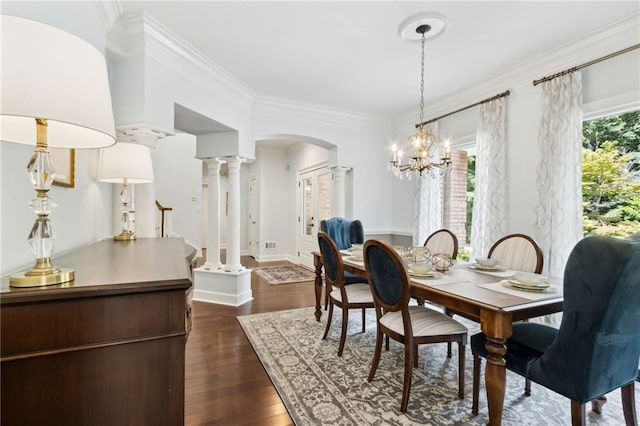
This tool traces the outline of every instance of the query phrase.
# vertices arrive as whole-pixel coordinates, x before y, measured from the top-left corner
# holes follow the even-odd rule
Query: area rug
[[[297,265],[283,265],[279,266],[273,266],[253,268],[253,271],[270,284],[274,285],[301,282],[308,281],[312,281],[316,278],[314,272]]]
[[[321,322],[315,322],[314,307],[261,314],[239,316],[238,320],[272,381],[295,424],[300,425],[483,425],[488,423],[485,389],[481,387],[480,414],[475,417],[471,415],[472,377],[472,357],[467,347],[465,399],[457,399],[457,344],[450,359],[446,359],[446,344],[421,345],[419,355],[419,368],[414,369],[412,388],[406,415],[399,411],[403,377],[403,346],[391,340],[390,352],[383,351],[377,374],[371,383],[366,380],[373,355],[375,339],[375,318],[372,311],[368,313],[366,333],[361,332],[360,314],[355,312],[349,322],[348,335],[342,358],[337,357],[341,312],[334,312],[333,325],[326,340],[321,340],[326,318],[325,311]],[[507,387],[503,418],[503,425],[571,425],[569,400],[538,385],[532,383],[532,396],[524,398],[524,379],[507,370]],[[587,409],[587,425],[624,425],[619,390],[607,395],[608,401],[604,406],[602,416]],[[461,319],[473,334],[478,331],[478,324]],[[640,386],[636,386],[636,403],[640,402]]]

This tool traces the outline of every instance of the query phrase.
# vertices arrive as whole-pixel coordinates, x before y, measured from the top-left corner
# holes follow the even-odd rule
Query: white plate
[[[419,278],[426,277],[433,277],[437,276],[437,272],[436,271],[432,271],[422,274],[415,272],[411,270],[408,270],[409,275],[413,277]]]
[[[503,271],[506,269],[499,265],[490,267],[486,267],[476,263],[469,265],[469,268],[484,271]]]
[[[524,286],[520,284],[516,284],[510,281],[502,281],[502,284],[506,287],[508,287],[523,291],[533,292],[538,293],[546,293],[555,292],[556,290],[555,286],[543,287],[533,287],[525,285]]]
[[[550,286],[550,283],[545,281],[540,282],[536,283],[531,283],[520,281],[514,278],[510,278],[508,281],[515,286],[532,288],[533,289],[542,289],[546,288]]]

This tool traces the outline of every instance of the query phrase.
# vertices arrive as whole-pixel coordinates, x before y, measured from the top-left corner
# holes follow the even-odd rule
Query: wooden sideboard
[[[164,238],[127,241],[104,240],[54,259],[54,265],[75,269],[75,280],[66,284],[28,289],[9,288],[8,278],[3,278],[0,287],[0,352],[1,400],[0,423],[4,425],[184,425],[185,345],[188,307],[185,295],[192,289],[182,238]]]

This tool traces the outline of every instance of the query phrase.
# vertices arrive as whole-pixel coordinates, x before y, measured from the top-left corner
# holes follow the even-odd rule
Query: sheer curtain
[[[497,99],[480,105],[480,123],[477,133],[475,182],[474,199],[472,215],[472,228],[471,237],[472,257],[479,257],[486,256],[492,244],[505,234],[506,203],[505,199],[506,183],[506,114],[505,107],[506,97]]]
[[[431,172],[424,172],[421,178],[416,180],[416,187],[414,205],[414,221],[413,246],[419,246],[423,245],[427,237],[433,232],[442,228],[442,203],[443,199],[442,188],[442,177],[439,170],[436,169]],[[433,122],[425,125],[426,130],[432,134],[438,141],[439,131],[437,122]],[[432,158],[436,161],[440,159],[439,146],[434,146]]]
[[[571,249],[582,237],[582,193],[581,189],[582,157],[582,82],[580,72],[575,72],[540,84],[542,88],[542,121],[539,129],[538,140],[540,148],[540,157],[536,184],[540,203],[536,206],[536,219],[535,226],[536,238],[542,249],[544,257],[544,273],[562,278],[565,264]]]

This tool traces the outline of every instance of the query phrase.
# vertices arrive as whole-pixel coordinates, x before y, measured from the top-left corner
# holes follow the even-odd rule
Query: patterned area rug
[[[301,282],[308,281],[312,281],[316,278],[314,272],[297,265],[285,265],[281,266],[273,266],[253,268],[253,271],[270,284],[274,285]]]
[[[451,359],[446,359],[446,344],[421,345],[419,355],[419,368],[415,369],[407,414],[399,413],[403,374],[403,346],[392,340],[389,352],[383,351],[377,374],[371,384],[366,380],[373,355],[375,339],[375,316],[371,309],[368,315],[366,333],[361,333],[360,314],[354,310],[350,319],[347,339],[342,358],[337,357],[341,312],[335,312],[332,327],[326,340],[320,340],[326,323],[326,311],[321,322],[315,322],[314,307],[237,317],[296,425],[412,425],[417,424],[440,425],[485,425],[488,421],[484,382],[481,389],[480,414],[476,417],[471,416],[472,358],[467,347],[465,400],[457,400],[457,344]],[[523,397],[524,379],[507,371],[507,388],[503,419],[503,425],[570,425],[570,400],[532,383],[532,397]],[[587,407],[587,425],[624,425],[619,390],[607,395],[608,401],[604,406],[602,416],[593,412]],[[478,324],[455,317],[466,324],[472,334],[478,331]],[[636,386],[636,404],[640,402],[640,386]]]

